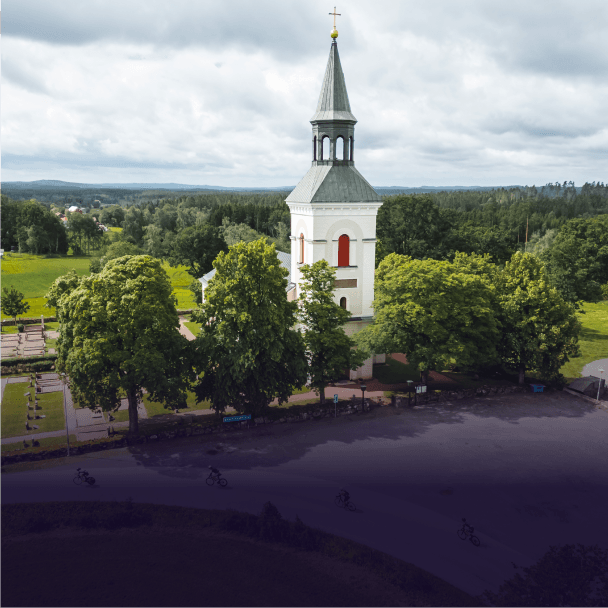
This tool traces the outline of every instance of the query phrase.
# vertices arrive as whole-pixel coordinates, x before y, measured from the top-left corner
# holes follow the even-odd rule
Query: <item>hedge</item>
[[[30,364],[38,362],[50,362],[54,363],[57,359],[58,355],[56,354],[49,354],[47,355],[34,356],[24,357],[19,358],[17,357],[8,358],[0,360],[0,366],[10,366],[22,364]]]

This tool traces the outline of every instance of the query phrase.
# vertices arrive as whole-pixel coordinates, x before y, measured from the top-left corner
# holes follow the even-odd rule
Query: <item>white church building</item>
[[[357,121],[351,110],[337,46],[337,32],[334,28],[332,35],[333,41],[317,108],[312,120],[312,166],[285,201],[291,212],[291,254],[277,252],[280,262],[289,272],[287,290],[288,301],[299,297],[300,269],[303,264],[311,264],[324,259],[337,270],[334,295],[336,303],[351,312],[352,316],[343,329],[349,335],[355,334],[373,320],[372,304],[374,296],[376,217],[383,200],[355,167],[354,152],[354,127]],[[350,372],[351,380],[372,378],[372,364],[385,362],[385,354],[370,357],[359,369]],[[214,269],[200,279],[203,293],[215,273]]]

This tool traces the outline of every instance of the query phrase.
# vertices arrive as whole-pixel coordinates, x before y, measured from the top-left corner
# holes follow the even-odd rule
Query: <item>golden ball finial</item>
[[[331,32],[331,38],[335,40],[338,36],[338,31],[334,26],[334,28]]]

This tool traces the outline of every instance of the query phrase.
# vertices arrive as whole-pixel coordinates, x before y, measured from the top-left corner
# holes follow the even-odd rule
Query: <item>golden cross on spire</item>
[[[336,13],[336,7],[334,7],[334,11],[333,13],[329,13],[329,15],[333,15],[334,17],[334,31],[336,28],[336,23],[335,16],[341,16],[341,14]]]
[[[330,35],[334,41],[335,43],[335,40],[338,36],[338,32],[336,28],[336,22],[335,17],[337,16],[341,16],[341,14],[336,13],[336,7],[334,7],[334,12],[328,14],[334,16],[334,27]]]

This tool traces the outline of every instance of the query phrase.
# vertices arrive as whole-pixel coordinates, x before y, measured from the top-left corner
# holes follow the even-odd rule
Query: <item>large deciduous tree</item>
[[[393,253],[410,256],[419,259],[427,258],[440,259],[445,258],[446,247],[444,243],[449,227],[444,220],[440,210],[433,202],[429,195],[398,195],[385,198],[382,207],[378,210],[377,227],[377,235],[382,244],[378,254],[386,255]]]
[[[17,316],[21,315],[28,311],[30,307],[29,303],[24,302],[24,294],[20,292],[11,285],[10,288],[3,287],[0,305],[3,313],[8,316],[13,317],[15,324]]]
[[[446,261],[426,260],[415,260],[408,256],[390,254],[380,264],[376,272],[374,310],[374,323],[355,335],[355,342],[372,352],[399,352],[407,354],[408,360],[427,376],[428,370],[441,369],[454,360],[462,367],[472,369],[498,358],[495,345],[501,333],[492,306],[494,299],[492,284],[486,275],[491,272],[488,260],[475,256],[457,255],[457,265]]]
[[[216,412],[223,412],[227,406],[233,406],[239,413],[261,415],[276,397],[280,403],[286,402],[293,391],[306,383],[307,369],[303,337],[295,330],[297,302],[287,302],[286,292],[288,271],[280,265],[274,245],[268,245],[263,238],[247,244],[239,243],[231,247],[228,253],[221,252],[214,263],[216,272],[205,291],[205,302],[191,317],[203,326],[194,343],[196,348],[196,368],[199,375],[199,382],[195,389],[198,401],[210,399]]]
[[[169,261],[172,266],[186,265],[189,273],[195,278],[200,278],[213,268],[213,262],[220,252],[228,252],[228,246],[215,227],[208,224],[189,226],[181,231],[174,240],[172,250]]]
[[[553,285],[557,287],[566,301],[574,303],[578,306],[579,301],[597,302],[602,299],[601,285],[608,282],[608,213],[592,218],[575,218],[561,227],[550,248],[544,251],[541,255],[547,266],[548,275]]]
[[[171,285],[160,261],[147,256],[125,256],[108,262],[100,273],[82,278],[74,288],[69,284],[56,303],[61,319],[57,366],[58,370],[68,373],[74,402],[81,407],[100,407],[107,412],[119,408],[121,395],[126,393],[129,409],[129,432],[135,436],[138,432],[137,402],[142,398],[144,388],[152,401],[164,402],[166,408],[183,407],[186,400],[186,391],[193,377],[189,343],[179,332],[179,321]]]
[[[573,304],[566,302],[556,288],[552,287],[547,278],[543,263],[535,255],[517,252],[499,275],[497,285],[497,291],[499,298],[499,318],[503,327],[499,350],[503,364],[519,373],[519,383],[524,384],[525,370],[536,370],[549,380],[561,378],[559,370],[572,357],[580,355],[578,340],[581,324],[576,314]]]
[[[355,350],[355,341],[345,333],[343,327],[352,314],[337,304],[334,300],[335,269],[331,268],[326,260],[319,260],[311,266],[307,264],[301,267],[302,279],[300,283],[299,310],[298,316],[303,328],[303,335],[309,367],[310,384],[319,394],[322,405],[325,401],[325,387],[330,383],[339,380],[345,369],[356,370],[369,355],[364,350]]]

